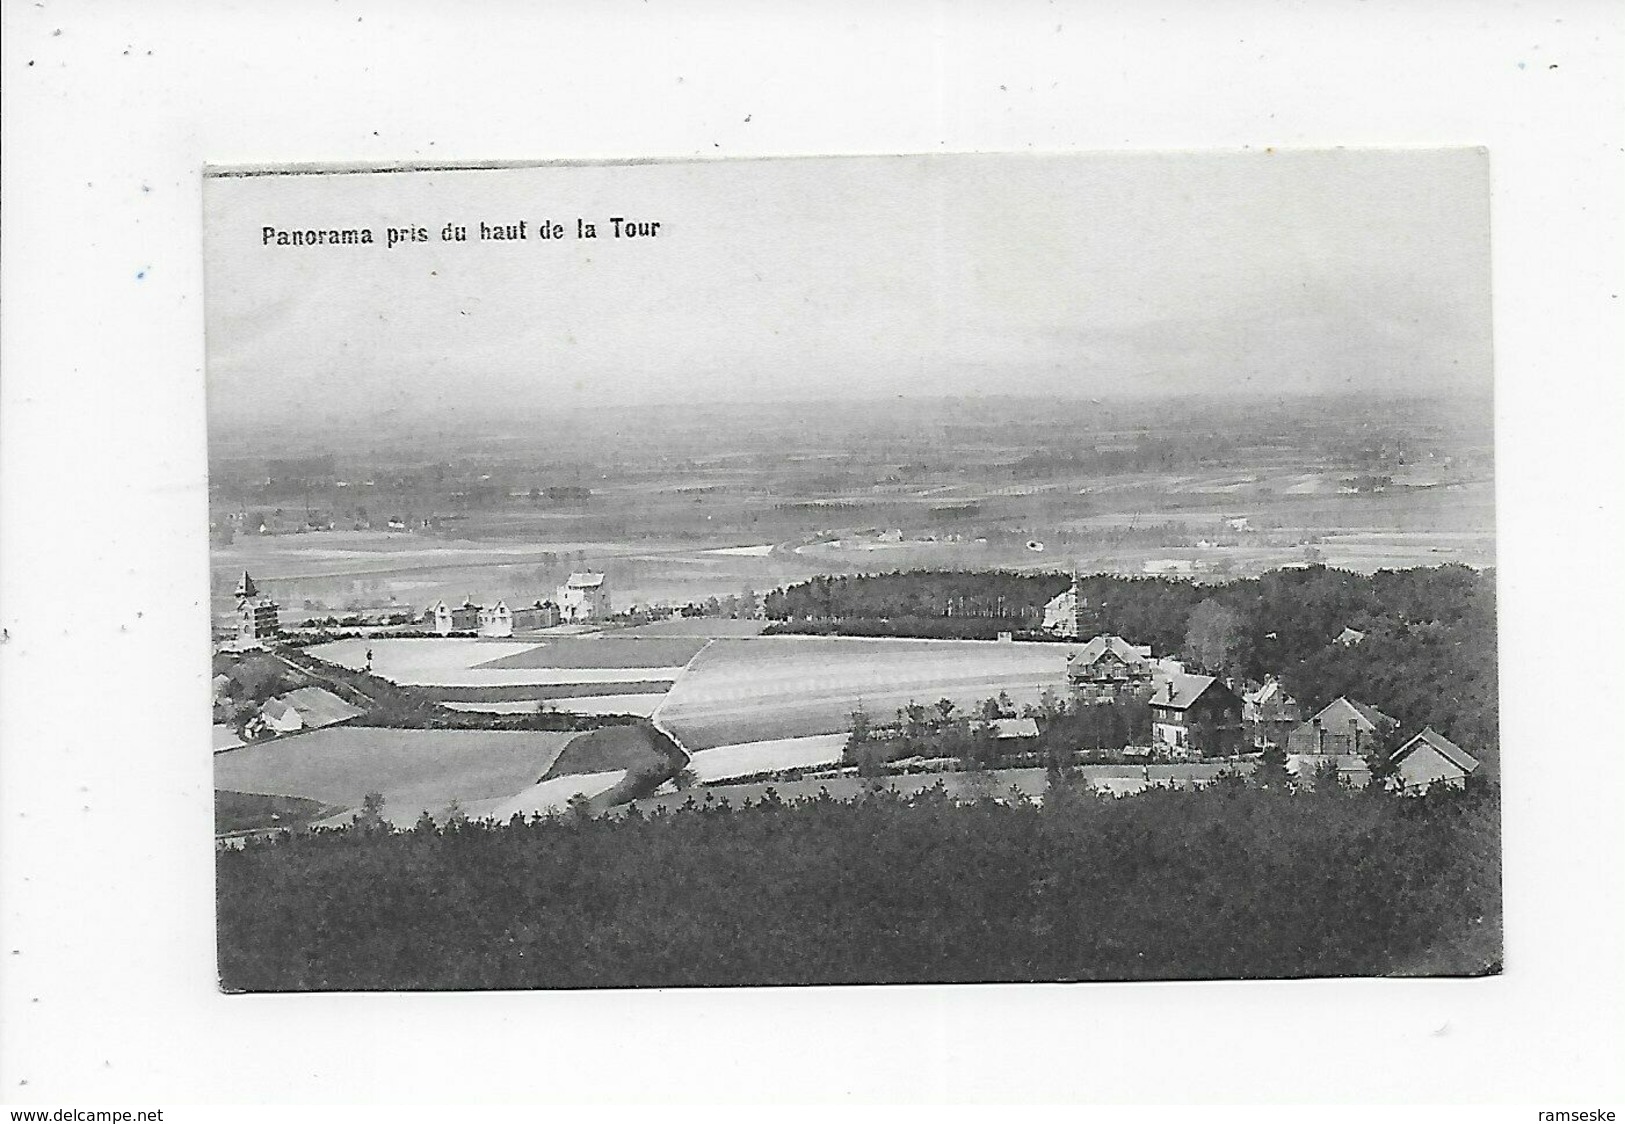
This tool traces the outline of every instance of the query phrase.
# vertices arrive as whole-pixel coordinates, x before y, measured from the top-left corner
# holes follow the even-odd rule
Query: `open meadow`
[[[466,808],[474,803],[510,797],[537,783],[579,734],[567,732],[396,729],[336,726],[246,746],[213,756],[214,788],[221,792],[300,797],[345,810],[336,818],[344,822],[370,791],[385,795],[384,817],[398,826],[410,827],[424,810],[441,818],[453,801]]]
[[[570,801],[576,797],[599,798],[612,791],[626,779],[628,771],[623,768],[590,773],[572,774],[550,778],[524,788],[514,794],[490,800],[472,802],[463,808],[470,819],[504,823],[516,814],[526,818],[539,815],[562,814],[569,809]]]
[[[676,736],[690,753],[738,744],[843,733],[850,729],[850,715],[860,707],[883,721],[911,701],[929,705],[947,697],[963,710],[1004,691],[1017,704],[1036,701],[1045,689],[1062,690],[1069,645],[832,637],[781,636],[715,641],[691,663],[656,713],[657,721]]]
[[[720,746],[695,752],[691,756],[689,766],[697,780],[706,784],[779,770],[835,764],[840,761],[847,738],[842,732]]]

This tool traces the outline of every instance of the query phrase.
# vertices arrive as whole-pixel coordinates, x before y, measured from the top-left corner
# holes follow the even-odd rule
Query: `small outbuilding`
[[[1481,766],[1478,760],[1429,726],[1400,746],[1391,759],[1396,767],[1394,783],[1407,792],[1425,792],[1433,783],[1459,787],[1465,784],[1466,777],[1476,774]]]

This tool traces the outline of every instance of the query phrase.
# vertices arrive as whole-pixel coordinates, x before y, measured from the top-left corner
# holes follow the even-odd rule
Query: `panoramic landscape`
[[[219,173],[208,182],[212,697],[221,986],[229,991],[608,987],[1490,974],[1500,971],[1499,742],[1487,207],[1482,152],[896,158],[291,176]],[[541,195],[554,205],[665,215],[644,246],[474,247],[283,247],[262,230],[340,227],[426,205],[499,215]],[[975,221],[892,234],[897,208],[917,197]],[[834,236],[853,249],[840,262],[818,252]],[[1087,222],[1065,200],[1114,216]]]

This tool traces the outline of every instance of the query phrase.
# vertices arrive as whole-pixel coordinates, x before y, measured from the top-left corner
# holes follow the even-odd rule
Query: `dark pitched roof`
[[[1180,710],[1187,709],[1218,682],[1216,677],[1176,672],[1158,680],[1150,701],[1154,706]]]

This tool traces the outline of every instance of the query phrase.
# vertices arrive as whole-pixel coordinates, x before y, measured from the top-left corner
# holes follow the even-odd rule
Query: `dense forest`
[[[1044,603],[1068,588],[1070,580],[1066,575],[1021,573],[1006,571],[921,571],[853,576],[821,576],[766,595],[765,614],[774,621],[877,621],[961,619],[977,632],[966,634],[991,638],[1000,630],[1036,628],[1041,622]]]
[[[220,979],[226,990],[683,986],[1494,973],[1500,964],[1499,801],[1492,785],[1436,789],[1420,799],[1320,786],[1303,795],[1231,781],[1194,791],[1155,789],[1125,799],[1097,796],[1058,776],[1041,806],[1018,798],[955,805],[938,788],[908,799],[882,790],[845,803],[824,797],[790,805],[773,796],[733,809],[724,802],[645,817],[633,810],[618,819],[580,814],[495,825],[461,823],[397,833],[361,828],[287,836],[218,854]]]
[[[1498,718],[1495,573],[1456,565],[1362,574],[1319,566],[1274,571],[1257,578],[1211,584],[1161,577],[1084,576],[1079,581],[1084,637],[1111,632],[1162,655],[1177,655],[1210,672],[1256,682],[1273,673],[1311,711],[1344,694],[1397,718],[1406,733],[1430,724],[1481,759],[1492,773],[1498,768]],[[1066,574],[917,572],[815,579],[769,595],[767,611],[783,630],[990,639],[1002,630],[1030,636],[1044,604],[1070,585]],[[1365,634],[1357,645],[1336,642],[1346,627]]]

